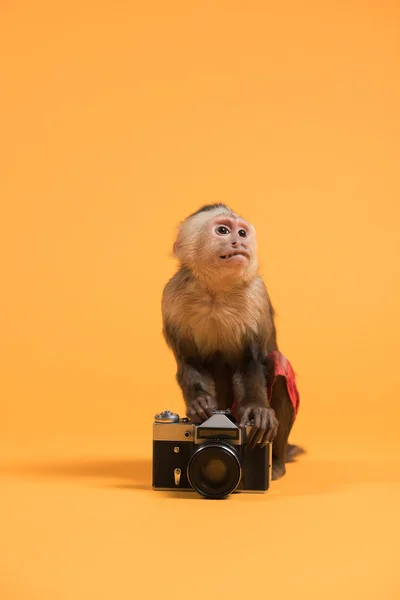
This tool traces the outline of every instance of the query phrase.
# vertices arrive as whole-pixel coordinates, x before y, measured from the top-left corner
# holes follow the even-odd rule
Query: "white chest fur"
[[[182,327],[187,335],[193,339],[199,352],[204,355],[211,354],[218,351],[223,352],[236,352],[243,348],[245,340],[249,338],[249,334],[259,332],[260,316],[260,309],[252,300],[252,294],[238,292],[234,294],[229,294],[212,297],[191,293],[186,296],[184,306],[180,305],[186,318],[182,322]]]

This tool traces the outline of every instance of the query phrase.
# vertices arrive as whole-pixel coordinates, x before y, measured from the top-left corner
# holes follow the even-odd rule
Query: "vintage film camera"
[[[239,427],[229,411],[214,411],[213,415],[200,425],[191,424],[188,418],[180,418],[178,414],[167,410],[156,415],[153,427],[153,490],[167,490],[196,491],[204,497],[218,499],[223,498],[234,492],[265,493],[269,488],[271,480],[272,456],[272,443],[262,447],[251,448],[246,442],[251,431],[251,426]]]

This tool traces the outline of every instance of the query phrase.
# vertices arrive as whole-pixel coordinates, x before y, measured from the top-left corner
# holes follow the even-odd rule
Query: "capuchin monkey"
[[[193,423],[200,424],[212,415],[214,410],[231,409],[240,426],[252,425],[249,443],[253,447],[272,442],[272,480],[285,475],[285,464],[304,451],[297,446],[288,444],[288,438],[298,411],[299,399],[294,373],[288,360],[279,352],[274,319],[274,311],[265,285],[258,271],[256,231],[253,226],[224,204],[204,205],[180,224],[173,251],[180,264],[178,270],[165,286],[162,298],[163,335],[176,360],[177,368],[176,378],[182,392],[186,407],[186,414]]]

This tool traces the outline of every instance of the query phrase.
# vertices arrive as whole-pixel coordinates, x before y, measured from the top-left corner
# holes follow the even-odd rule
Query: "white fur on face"
[[[180,260],[184,262],[184,258],[190,258],[197,250],[197,242],[207,223],[218,215],[234,216],[232,212],[228,209],[224,209],[220,207],[217,207],[209,211],[205,211],[191,217],[186,220],[180,225],[177,238],[177,248],[175,251],[175,256]]]
[[[180,225],[174,252],[175,257],[182,263],[192,267],[196,265],[199,261],[199,256],[206,262],[207,255],[211,247],[207,243],[207,236],[204,235],[208,223],[220,216],[228,216],[236,220],[241,217],[228,208],[215,207],[214,209],[199,213],[187,219]],[[246,221],[252,235],[251,247],[254,254],[253,261],[256,261],[257,244],[255,230],[253,226]]]

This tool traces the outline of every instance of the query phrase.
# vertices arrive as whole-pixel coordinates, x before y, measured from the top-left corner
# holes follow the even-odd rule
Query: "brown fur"
[[[162,301],[162,309],[165,322],[174,323],[177,335],[192,340],[202,358],[210,357],[219,351],[229,355],[239,355],[250,338],[261,336],[265,345],[263,352],[267,353],[267,344],[272,335],[273,325],[269,317],[269,300],[266,288],[261,278],[257,277],[245,285],[238,285],[228,291],[218,291],[211,293],[201,285],[198,279],[192,276],[185,267],[181,267],[165,288]]]

